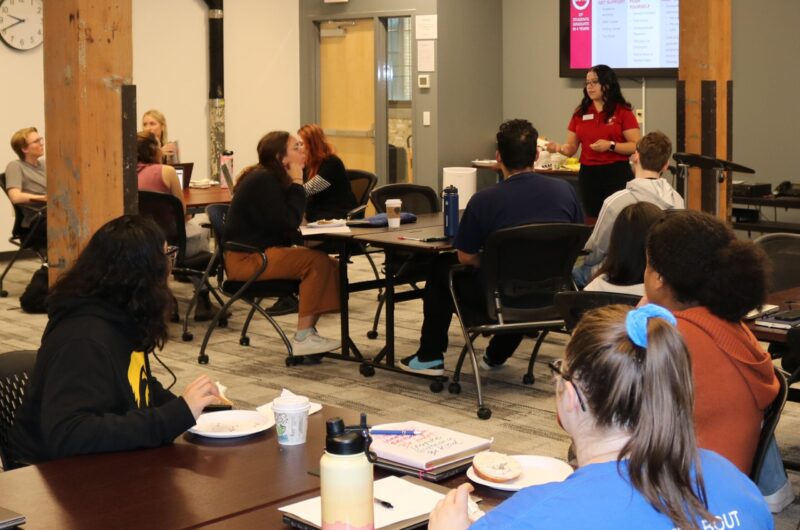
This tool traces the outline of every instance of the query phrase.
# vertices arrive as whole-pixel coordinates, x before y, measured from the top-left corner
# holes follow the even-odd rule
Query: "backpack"
[[[27,313],[47,313],[46,300],[48,293],[48,269],[47,265],[42,265],[33,275],[30,282],[23,293],[20,297],[20,304],[23,311]]]

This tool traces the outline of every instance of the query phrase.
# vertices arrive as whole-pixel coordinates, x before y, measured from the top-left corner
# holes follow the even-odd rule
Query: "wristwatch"
[[[610,148],[609,146],[610,151],[615,152],[616,146],[616,142],[614,141],[610,141]]]

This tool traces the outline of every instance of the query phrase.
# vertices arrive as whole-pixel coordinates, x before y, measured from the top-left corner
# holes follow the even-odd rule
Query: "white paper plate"
[[[239,410],[229,410],[202,414],[198,419],[196,425],[188,431],[201,436],[215,438],[230,438],[246,436],[264,431],[275,425],[274,418],[255,411]]]
[[[256,410],[260,413],[272,419],[274,424],[274,414],[272,410],[272,404],[271,402],[256,408]],[[308,412],[309,416],[321,410],[323,406],[319,403],[313,403],[312,401]]]
[[[522,465],[522,472],[520,476],[511,481],[500,483],[492,482],[479,477],[474,471],[471,465],[466,474],[471,481],[496,489],[507,491],[517,491],[529,486],[562,481],[572,474],[573,470],[569,464],[557,459],[550,457],[530,455],[511,455]]]
[[[331,220],[326,220],[320,221],[309,223],[305,226],[312,228],[325,228],[345,226],[347,221],[343,219],[333,219]],[[322,222],[326,221],[328,222]]]

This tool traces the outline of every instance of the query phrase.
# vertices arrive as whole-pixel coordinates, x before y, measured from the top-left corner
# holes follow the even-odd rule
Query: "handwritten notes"
[[[403,464],[424,470],[429,470],[453,462],[467,458],[490,447],[492,440],[470,435],[449,429],[414,421],[381,425],[372,427],[377,430],[413,430],[418,432],[414,436],[403,435],[374,435],[371,448],[382,459]]]

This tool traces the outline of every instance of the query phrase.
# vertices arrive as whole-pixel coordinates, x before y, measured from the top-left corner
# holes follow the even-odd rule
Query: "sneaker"
[[[278,316],[297,313],[299,309],[299,301],[294,295],[282,296],[271,306],[264,311],[271,316]]]
[[[773,494],[765,496],[764,497],[771,513],[779,513],[793,502],[795,498],[792,487],[791,481],[787,478],[787,479],[783,486]]]
[[[302,356],[326,353],[341,347],[341,342],[336,340],[325,338],[321,336],[316,332],[311,333],[303,340],[299,340],[295,337],[292,341],[292,356]]]
[[[482,370],[489,371],[498,370],[504,366],[504,362],[498,363],[494,363],[484,354],[479,361],[479,366]]]
[[[444,376],[444,369],[443,360],[425,361],[419,361],[416,354],[412,356],[401,359],[399,366],[403,371],[420,374],[434,376]]]

